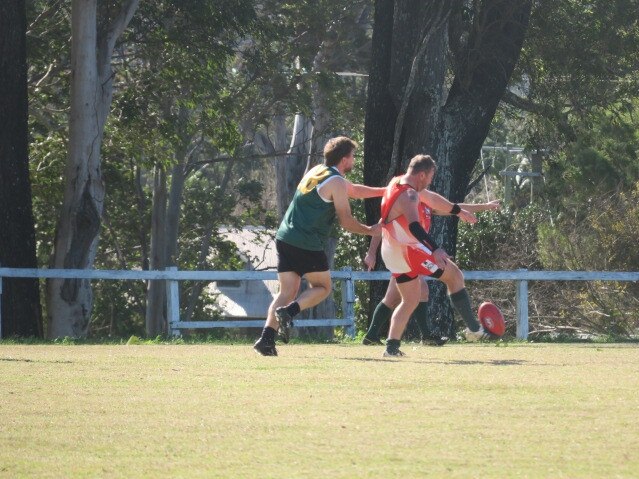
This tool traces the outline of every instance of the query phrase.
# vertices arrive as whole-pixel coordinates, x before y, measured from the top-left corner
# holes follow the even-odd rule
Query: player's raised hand
[[[485,209],[488,210],[499,210],[501,205],[499,200],[493,200],[485,204]]]

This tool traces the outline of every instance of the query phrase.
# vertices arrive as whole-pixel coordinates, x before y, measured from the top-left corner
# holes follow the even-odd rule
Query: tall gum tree
[[[31,189],[29,177],[28,136],[27,56],[26,49],[26,13],[24,0],[0,1],[0,266],[7,267],[37,268],[35,233]],[[0,291],[2,295],[1,326],[0,337],[17,336],[42,336],[42,322],[38,283],[38,279],[13,278],[4,280]]]
[[[98,0],[72,0],[71,80],[71,99],[69,123],[69,142],[65,172],[65,186],[63,202],[57,225],[51,268],[86,269],[93,267],[96,254],[102,218],[105,190],[101,167],[100,150],[105,126],[113,95],[113,71],[111,61],[116,42],[125,30],[138,6],[139,0],[126,0],[114,16],[109,16],[107,12],[98,11]],[[48,337],[83,337],[87,335],[92,306],[92,292],[90,281],[77,279],[52,279],[47,282]]]
[[[417,153],[431,154],[439,166],[432,189],[455,202],[462,202],[466,196],[472,173],[499,102],[505,91],[519,56],[527,29],[532,5],[531,0],[485,0],[444,2],[416,0],[376,0],[372,54],[366,117],[364,179],[367,185],[385,185],[391,177],[404,171],[408,160]],[[438,319],[435,329],[441,334],[452,335],[454,331],[451,308],[443,285],[432,284],[429,317]],[[457,218],[437,218],[432,229],[434,236],[450,255],[456,252]],[[379,202],[367,201],[367,218],[370,223],[379,217]],[[382,296],[378,286],[372,286],[372,304]]]

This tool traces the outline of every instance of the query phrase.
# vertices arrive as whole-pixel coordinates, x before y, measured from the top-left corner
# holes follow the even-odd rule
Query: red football
[[[497,306],[487,300],[479,306],[478,313],[478,319],[483,328],[493,334],[500,337],[505,333],[505,321],[501,312]]]

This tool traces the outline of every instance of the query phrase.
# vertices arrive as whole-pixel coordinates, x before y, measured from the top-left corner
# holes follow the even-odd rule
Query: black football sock
[[[276,330],[274,328],[268,327],[264,327],[262,333],[261,337],[265,342],[270,343],[274,343],[275,341]]]
[[[462,318],[470,330],[471,331],[475,332],[479,330],[480,326],[472,311],[469,296],[465,288],[464,288],[457,292],[449,295],[450,300],[455,310]]]
[[[392,315],[393,310],[391,309],[382,302],[380,302],[375,309],[370,325],[367,332],[365,336],[369,339],[373,340],[380,339],[380,331],[383,326],[388,323]]]
[[[429,330],[427,318],[427,300],[419,303],[417,307],[414,311],[411,316],[416,322],[420,331],[422,338],[426,338],[430,335]]]
[[[299,304],[295,301],[294,301],[285,307],[290,316],[293,317],[297,315],[301,310]]]

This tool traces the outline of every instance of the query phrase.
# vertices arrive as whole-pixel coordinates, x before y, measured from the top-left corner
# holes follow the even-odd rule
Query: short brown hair
[[[416,174],[420,172],[424,172],[428,173],[432,170],[436,170],[436,163],[430,155],[419,154],[413,157],[410,162],[406,173],[412,174]]]
[[[345,136],[341,136],[330,139],[326,144],[323,152],[325,160],[325,164],[328,166],[334,166],[338,164],[341,159],[351,154],[359,145],[353,140]]]

